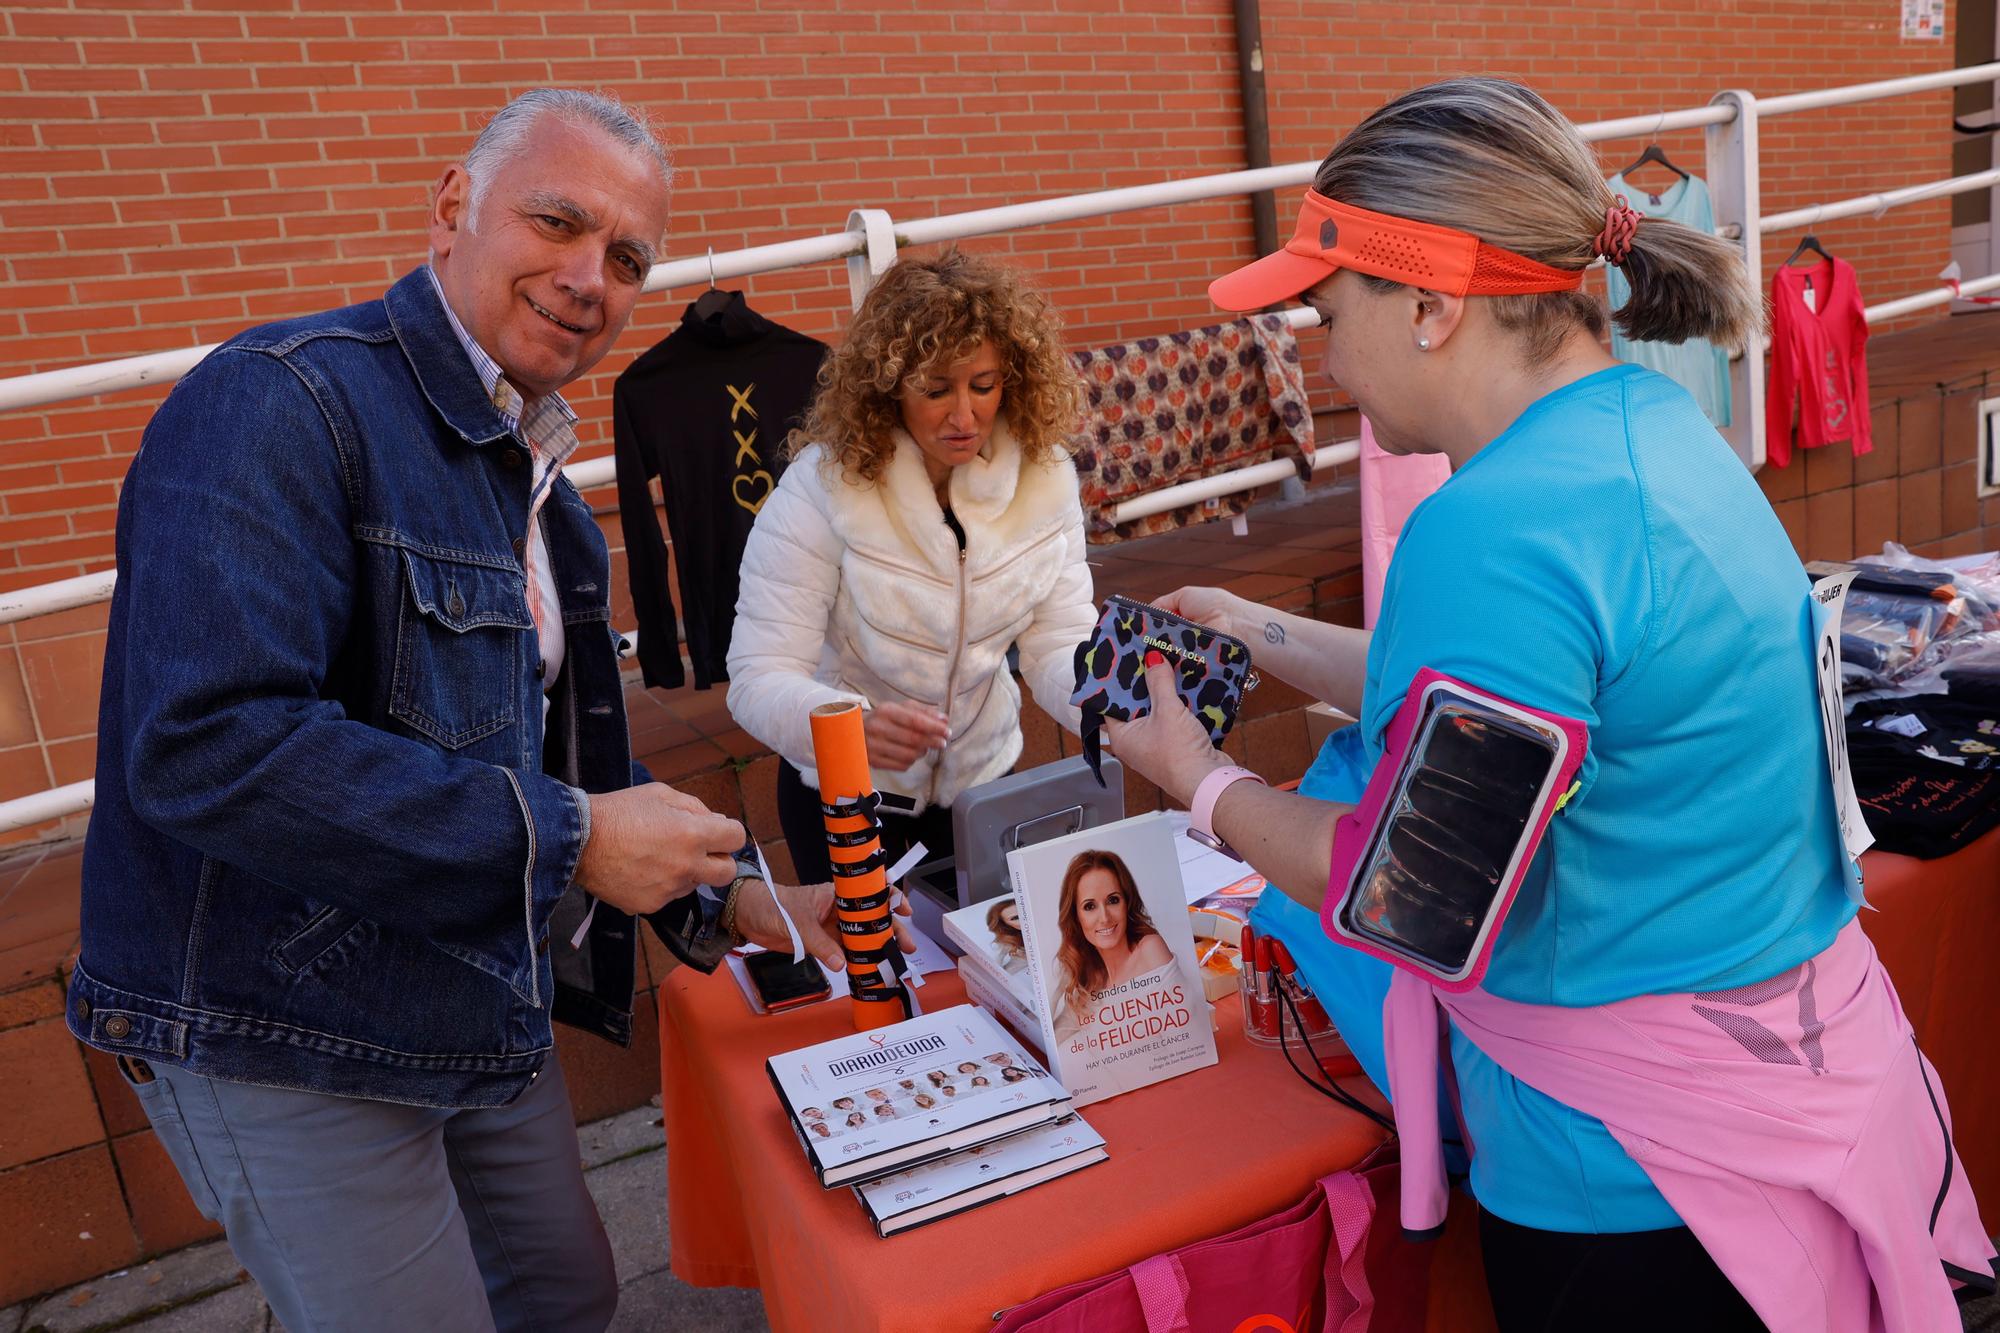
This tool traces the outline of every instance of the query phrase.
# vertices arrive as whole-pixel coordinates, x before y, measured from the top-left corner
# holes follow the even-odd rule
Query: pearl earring
[[[1430,340],[1426,337],[1419,337],[1417,344],[1420,351],[1428,351],[1431,345]]]

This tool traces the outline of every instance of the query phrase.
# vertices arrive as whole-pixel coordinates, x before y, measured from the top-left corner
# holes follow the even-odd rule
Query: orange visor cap
[[[1342,204],[1309,190],[1302,203],[1294,235],[1280,250],[1213,281],[1208,290],[1216,306],[1233,311],[1255,310],[1295,297],[1342,268],[1457,296],[1525,294],[1579,289],[1584,271],[1559,269],[1486,244],[1471,233]]]

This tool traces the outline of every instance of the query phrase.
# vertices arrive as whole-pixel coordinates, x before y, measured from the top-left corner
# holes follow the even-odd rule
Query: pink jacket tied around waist
[[[1441,1008],[1465,1035],[1509,1072],[1552,1098],[1600,1119],[1642,1168],[1769,1327],[1779,1333],[1956,1330],[1955,1280],[1991,1288],[1994,1254],[1952,1143],[1943,1088],[1919,1049],[1887,975],[1858,923],[1850,922],[1823,953],[1768,981],[1727,991],[1643,996],[1597,1007],[1565,1008],[1512,1002],[1478,990],[1449,995],[1399,967],[1384,1007],[1390,1089],[1403,1144],[1403,1218],[1412,1232],[1442,1225],[1447,1200],[1436,1098]]]

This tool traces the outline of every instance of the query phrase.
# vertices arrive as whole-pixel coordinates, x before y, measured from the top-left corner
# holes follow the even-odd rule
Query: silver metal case
[[[955,856],[920,865],[906,879],[915,924],[954,954],[944,935],[940,920],[945,913],[1009,892],[1006,856],[1012,850],[1125,818],[1122,765],[1107,753],[1102,760],[1102,787],[1080,754],[1002,777],[965,791],[952,805]]]

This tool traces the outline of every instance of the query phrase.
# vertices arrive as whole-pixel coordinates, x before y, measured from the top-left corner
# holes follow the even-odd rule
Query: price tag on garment
[[[1845,712],[1842,694],[1840,639],[1845,598],[1855,573],[1851,570],[1816,583],[1810,594],[1814,623],[1814,646],[1820,708],[1829,772],[1843,843],[1849,859],[1857,859],[1875,840],[1867,826],[1854,789],[1845,736]]]
[[[1915,738],[1924,735],[1928,728],[1924,722],[1914,715],[1905,714],[1878,718],[1872,724],[1876,730],[1889,732],[1907,738]]]

